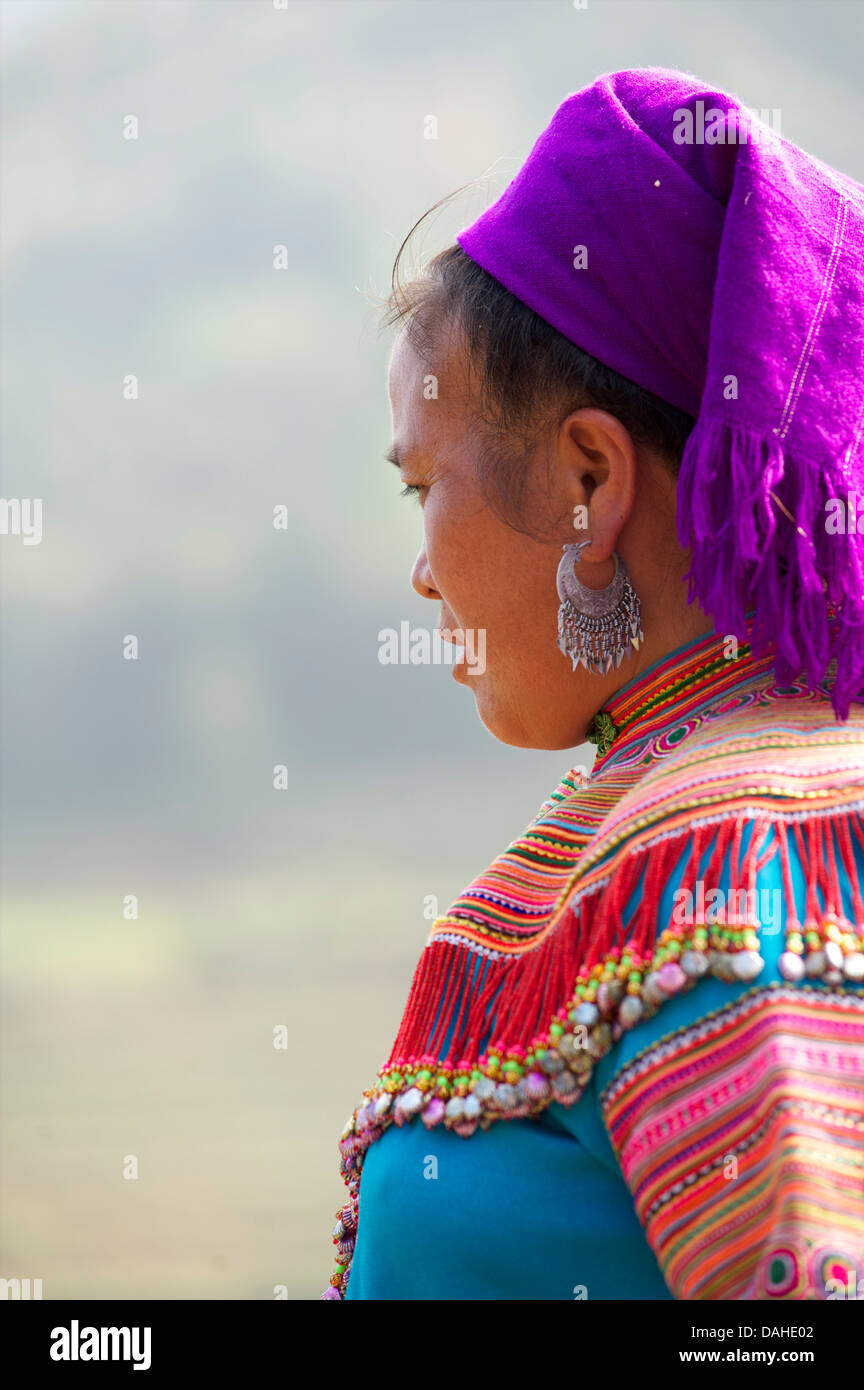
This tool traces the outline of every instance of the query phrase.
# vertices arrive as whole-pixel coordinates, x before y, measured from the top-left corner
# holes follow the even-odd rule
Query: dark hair
[[[424,362],[428,361],[442,329],[450,324],[461,329],[479,385],[475,411],[483,434],[481,480],[489,502],[508,523],[521,530],[523,489],[528,479],[523,462],[547,431],[557,426],[572,410],[590,406],[608,411],[624,425],[636,443],[655,451],[676,476],[685,443],[695,419],[644,389],[578,347],[518,299],[455,244],[442,251],[407,282],[400,281],[400,263],[407,244],[432,207],[409,232],[394,261],[390,296],[384,300],[383,328],[404,324],[408,338]]]

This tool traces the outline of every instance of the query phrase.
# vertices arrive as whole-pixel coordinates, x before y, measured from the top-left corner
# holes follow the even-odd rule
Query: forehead
[[[476,445],[470,396],[474,381],[463,340],[459,333],[440,334],[428,350],[416,348],[403,327],[394,345],[390,360],[388,381],[392,416],[392,446],[386,457],[411,475],[418,468],[425,478],[447,474],[451,479],[463,474],[472,479]]]
[[[421,359],[415,347],[409,338],[407,328],[403,327],[395,341],[391,353],[388,366],[388,386],[391,402],[395,404],[401,401],[402,397],[411,394],[426,371],[431,370]]]
[[[440,424],[446,419],[453,420],[462,415],[467,400],[469,379],[467,357],[460,334],[445,328],[439,332],[432,343],[419,348],[410,337],[407,326],[403,326],[393,346],[388,367],[388,389],[393,413],[406,419],[422,412],[424,416],[434,415]]]

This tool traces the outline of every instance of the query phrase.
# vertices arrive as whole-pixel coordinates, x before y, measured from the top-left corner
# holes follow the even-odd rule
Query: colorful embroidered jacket
[[[770,659],[728,655],[725,640],[713,634],[678,650],[618,692],[598,720],[602,749],[591,774],[568,773],[527,829],[432,927],[390,1057],[348,1123],[340,1144],[349,1200],[337,1215],[337,1269],[325,1298],[824,1298],[864,1296],[864,707],[854,703],[849,721],[837,723],[825,691],[774,685]]]

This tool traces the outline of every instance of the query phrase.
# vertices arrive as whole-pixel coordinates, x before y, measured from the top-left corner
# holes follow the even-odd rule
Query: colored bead
[[[599,985],[597,993],[597,1006],[601,1014],[608,1015],[620,1003],[624,993],[624,989],[620,982],[616,980],[605,982]]]
[[[501,1109],[506,1110],[514,1110],[518,1105],[520,1099],[516,1088],[505,1083],[501,1083],[496,1087],[495,1098],[496,1102]]]
[[[704,975],[708,969],[708,957],[703,951],[690,949],[684,952],[680,958],[680,965],[685,974],[690,978],[697,979]]]
[[[658,1005],[664,1001],[666,997],[664,992],[659,985],[657,973],[650,973],[645,979],[643,983],[642,992],[643,1001],[652,1005]]]
[[[434,1097],[425,1108],[422,1113],[422,1121],[429,1130],[441,1122],[445,1117],[446,1109],[444,1101],[437,1097]]]
[[[424,1098],[423,1094],[417,1087],[413,1087],[398,1098],[395,1104],[393,1117],[396,1123],[400,1124],[414,1116],[422,1107]]]
[[[805,971],[804,961],[801,956],[787,950],[781,954],[778,963],[778,969],[783,978],[790,982],[796,982],[803,978]]]
[[[687,977],[680,965],[675,962],[669,962],[661,967],[657,974],[657,985],[663,995],[670,996],[679,992],[687,982]]]
[[[576,1099],[581,1092],[581,1088],[576,1079],[571,1073],[566,1071],[554,1078],[551,1084],[551,1088],[556,1098],[566,1104]]]
[[[543,1073],[538,1071],[532,1071],[527,1074],[520,1084],[520,1088],[525,1098],[532,1101],[545,1099],[550,1093],[550,1085]]]
[[[805,971],[808,976],[818,978],[824,974],[826,966],[826,960],[824,951],[817,949],[808,952],[804,959]]]
[[[600,1059],[608,1050],[611,1045],[611,1029],[608,1023],[600,1023],[592,1030],[585,1048],[593,1057]]]
[[[572,1022],[583,1025],[590,1028],[599,1020],[600,1012],[596,1005],[592,1003],[582,1003],[569,1016]]]
[[[749,981],[757,977],[761,972],[764,966],[764,960],[758,952],[751,950],[745,950],[733,954],[732,959],[733,970],[736,978],[742,981]]]
[[[568,1065],[577,1052],[581,1050],[581,1040],[571,1033],[566,1033],[558,1041],[558,1051]]]
[[[634,1027],[641,1017],[643,1012],[643,1005],[641,999],[634,995],[628,995],[621,1003],[618,1016],[623,1028],[628,1029]]]
[[[473,1120],[465,1120],[463,1119],[453,1125],[454,1132],[461,1137],[466,1138],[470,1137],[475,1131],[477,1127],[477,1121]]]
[[[850,980],[856,982],[864,981],[864,953],[857,951],[852,951],[844,958],[843,968],[845,976]]]
[[[564,1070],[565,1066],[564,1058],[556,1051],[548,1050],[539,1063],[540,1070],[548,1075],[554,1075]]]
[[[714,950],[709,953],[709,968],[712,974],[717,978],[724,981],[731,982],[735,979],[734,967],[731,953],[725,950]]]

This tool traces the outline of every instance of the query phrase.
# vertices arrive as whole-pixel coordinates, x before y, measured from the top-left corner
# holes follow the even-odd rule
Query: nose
[[[434,586],[425,551],[425,546],[421,548],[412,568],[411,577],[411,583],[413,588],[421,597],[434,600],[440,600],[441,596]]]

